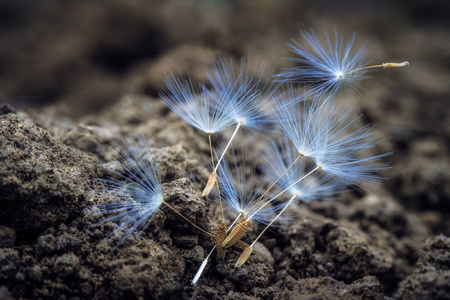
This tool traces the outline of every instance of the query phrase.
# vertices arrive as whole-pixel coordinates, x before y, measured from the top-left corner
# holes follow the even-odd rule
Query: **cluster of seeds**
[[[372,135],[370,126],[361,126],[360,116],[355,113],[355,109],[344,109],[337,99],[344,92],[348,92],[373,69],[408,66],[408,62],[367,65],[364,60],[366,49],[365,45],[356,51],[352,49],[355,37],[345,44],[335,31],[334,39],[326,35],[327,43],[322,44],[313,32],[300,32],[306,42],[305,47],[296,42],[289,45],[295,56],[291,60],[297,63],[297,67],[281,70],[280,74],[269,74],[263,63],[255,70],[251,70],[249,60],[242,60],[239,65],[230,60],[221,60],[207,72],[208,81],[195,88],[189,80],[178,78],[172,74],[165,77],[166,89],[160,93],[162,100],[174,113],[188,124],[205,133],[210,146],[211,172],[203,192],[203,197],[218,198],[222,216],[215,233],[211,233],[193,223],[164,200],[159,172],[148,152],[148,147],[143,137],[136,143],[128,139],[124,141],[126,150],[120,150],[123,172],[115,172],[117,179],[99,179],[115,201],[111,204],[98,205],[101,214],[115,213],[102,222],[113,220],[120,224],[117,230],[123,231],[121,243],[135,230],[142,231],[150,223],[155,212],[164,204],[203,233],[213,237],[216,243],[203,262],[192,282],[196,284],[215,249],[221,258],[225,257],[227,248],[234,247],[243,250],[235,266],[240,267],[248,260],[255,244],[267,229],[284,218],[286,210],[296,201],[309,201],[313,199],[329,199],[352,186],[379,183],[380,177],[375,173],[389,166],[382,160],[387,154],[363,156],[364,152],[378,144],[379,138]],[[233,140],[244,128],[255,132],[276,131],[279,139],[272,142],[260,156],[264,162],[260,172],[245,172],[245,153],[240,155],[232,154],[233,161],[227,162],[226,154],[233,145]],[[249,244],[242,240],[253,220],[264,226],[257,238]],[[222,147],[213,147],[214,133],[234,129],[229,141]],[[225,222],[224,209],[231,209],[237,216],[230,225]]]

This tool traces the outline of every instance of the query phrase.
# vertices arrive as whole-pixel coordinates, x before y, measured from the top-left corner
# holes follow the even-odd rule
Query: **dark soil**
[[[66,2],[43,0],[39,1],[2,1],[0,12],[0,103],[0,161],[0,299],[186,299],[378,299],[450,299],[450,119],[449,115],[450,53],[448,3],[423,4],[419,1],[397,2],[365,1],[357,6],[316,1],[311,5],[288,1],[230,1],[220,4],[214,1],[168,2],[152,1]],[[118,224],[112,222],[93,227],[102,219],[91,206],[111,200],[95,194],[94,179],[110,176],[103,166],[111,166],[116,153],[111,147],[124,136],[137,137],[142,134],[149,140],[150,150],[160,166],[166,201],[199,226],[213,231],[219,219],[218,205],[200,196],[209,173],[207,165],[209,150],[206,137],[173,115],[156,95],[163,85],[164,72],[189,72],[194,83],[205,79],[204,69],[212,66],[220,56],[239,58],[250,54],[277,68],[287,63],[278,58],[290,55],[286,43],[292,38],[299,39],[298,30],[312,28],[318,33],[334,30],[334,25],[347,37],[357,30],[359,44],[370,40],[368,56],[376,62],[409,60],[410,68],[373,72],[373,78],[364,82],[359,96],[351,102],[365,114],[364,122],[376,124],[375,132],[386,136],[374,152],[391,152],[392,168],[382,174],[387,180],[369,191],[350,191],[334,202],[313,202],[297,206],[290,214],[296,217],[290,225],[267,232],[256,245],[254,254],[241,269],[233,268],[240,252],[228,251],[224,261],[213,255],[197,287],[189,284],[214,242],[166,207],[159,211],[145,232],[134,234],[118,247],[119,236],[111,234]],[[248,140],[241,137],[234,143],[237,149],[266,147],[264,139],[248,135]],[[249,242],[260,232],[254,226],[243,240]],[[215,142],[224,143],[227,137],[218,135]],[[226,216],[228,223],[234,219],[231,214]]]

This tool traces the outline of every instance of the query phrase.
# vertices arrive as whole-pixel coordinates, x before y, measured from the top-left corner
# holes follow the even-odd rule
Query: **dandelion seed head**
[[[299,155],[311,157],[315,155],[316,148],[315,146],[319,138],[318,134],[321,130],[320,125],[318,122],[318,114],[320,103],[317,101],[306,101],[304,97],[300,102],[291,100],[294,99],[300,99],[304,96],[301,91],[296,89],[291,85],[285,90],[273,96],[273,100],[275,109],[276,120],[284,133],[291,141],[296,150]],[[291,105],[286,105],[286,103],[295,103]]]
[[[148,155],[149,151],[147,143],[141,135],[137,143],[129,138],[123,140],[123,148],[118,148],[119,158],[117,161],[120,165],[120,170],[109,170],[116,178],[96,179],[96,190],[99,196],[103,197],[107,196],[113,200],[109,203],[95,205],[99,210],[99,215],[112,215],[100,221],[97,225],[103,224],[109,221],[117,222],[119,226],[113,232],[121,232],[120,245],[135,231],[139,234],[147,227],[164,201],[161,180],[159,170],[155,165],[152,158]]]
[[[359,185],[363,183],[377,184],[381,178],[375,174],[389,166],[382,161],[386,154],[363,157],[365,151],[374,147],[381,139],[371,134],[371,126],[361,126],[359,122],[362,116],[354,117],[355,113],[353,110],[341,110],[340,106],[331,101],[323,101],[318,97],[289,106],[278,105],[278,121],[286,136],[291,142],[297,151],[304,154],[312,159],[318,168],[327,174],[351,185]],[[281,103],[278,98],[275,103]]]
[[[224,90],[219,93],[213,93],[207,90],[203,85],[196,91],[188,81],[177,78],[173,75],[167,76],[165,82],[168,91],[162,91],[160,95],[165,104],[181,119],[192,126],[208,134],[210,134],[224,130],[231,127],[234,123],[233,112],[227,102],[229,98],[234,96],[230,90]]]
[[[350,72],[368,65],[365,56],[367,48],[365,45],[355,50],[355,39],[357,35],[353,34],[352,38],[345,43],[343,37],[338,35],[336,29],[333,39],[325,32],[326,43],[322,43],[317,35],[312,30],[299,32],[308,46],[301,45],[297,40],[288,45],[291,50],[296,56],[287,59],[299,63],[299,66],[285,69],[279,74],[275,76],[276,81],[281,82],[295,82],[305,84],[311,87],[310,95],[314,95],[323,96],[327,94],[332,95],[336,94],[340,90],[351,90],[355,89],[357,82],[366,78],[367,70],[362,70],[358,72]]]
[[[266,115],[265,110],[267,105],[267,101],[275,90],[275,86],[270,79],[266,65],[262,63],[256,64],[257,67],[252,67],[250,60],[242,59],[238,65],[232,60],[220,59],[214,67],[207,71],[209,82],[212,87],[211,91],[218,93],[228,90],[233,91],[233,96],[226,99],[225,100],[230,108],[233,120],[245,127],[260,130],[268,130],[273,124],[270,118]]]

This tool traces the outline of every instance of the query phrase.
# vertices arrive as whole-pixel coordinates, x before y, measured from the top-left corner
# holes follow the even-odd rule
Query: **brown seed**
[[[253,247],[249,246],[248,247],[244,249],[244,250],[241,254],[235,265],[236,268],[238,268],[240,267],[247,261],[253,250]]]
[[[243,250],[247,248],[248,247],[250,247],[248,246],[250,245],[245,242],[241,240],[239,240],[233,245],[236,247]]]
[[[202,195],[203,197],[207,197],[210,193],[214,186],[217,178],[217,176],[215,172],[213,172],[209,177],[207,184],[204,190],[203,191]]]
[[[409,66],[409,62],[407,61],[400,63],[383,63],[383,68],[391,68],[402,67]]]
[[[222,246],[222,244],[226,237],[227,237],[226,232],[226,227],[224,223],[222,221],[218,228],[216,234],[216,246],[218,254],[221,259],[224,259],[225,257],[225,250]]]
[[[243,237],[248,229],[248,222],[245,218],[236,225],[226,239],[222,242],[222,247],[226,249],[232,246]]]

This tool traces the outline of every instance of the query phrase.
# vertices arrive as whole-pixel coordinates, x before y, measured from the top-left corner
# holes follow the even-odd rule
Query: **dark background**
[[[398,60],[411,60],[410,78],[427,81],[424,77],[440,75],[443,84],[448,84],[447,70],[450,64],[448,50],[449,10],[447,1],[217,1],[1,1],[0,14],[0,100],[22,108],[39,108],[51,104],[61,104],[59,112],[72,117],[77,117],[103,108],[129,92],[155,95],[161,87],[145,78],[149,71],[171,53],[180,51],[179,55],[187,56],[195,45],[213,51],[215,55],[239,57],[250,54],[262,57],[270,63],[280,65],[279,58],[288,55],[286,44],[291,38],[299,39],[298,30],[311,28],[320,34],[324,31],[332,31],[335,27],[348,38],[352,32],[358,33],[360,43],[369,41],[369,56],[373,61]],[[439,82],[433,82],[424,93],[429,100],[442,97],[442,92],[448,89]],[[171,63],[159,73],[152,74],[151,78],[162,77],[162,72],[181,66]],[[411,86],[419,84],[410,80]]]

